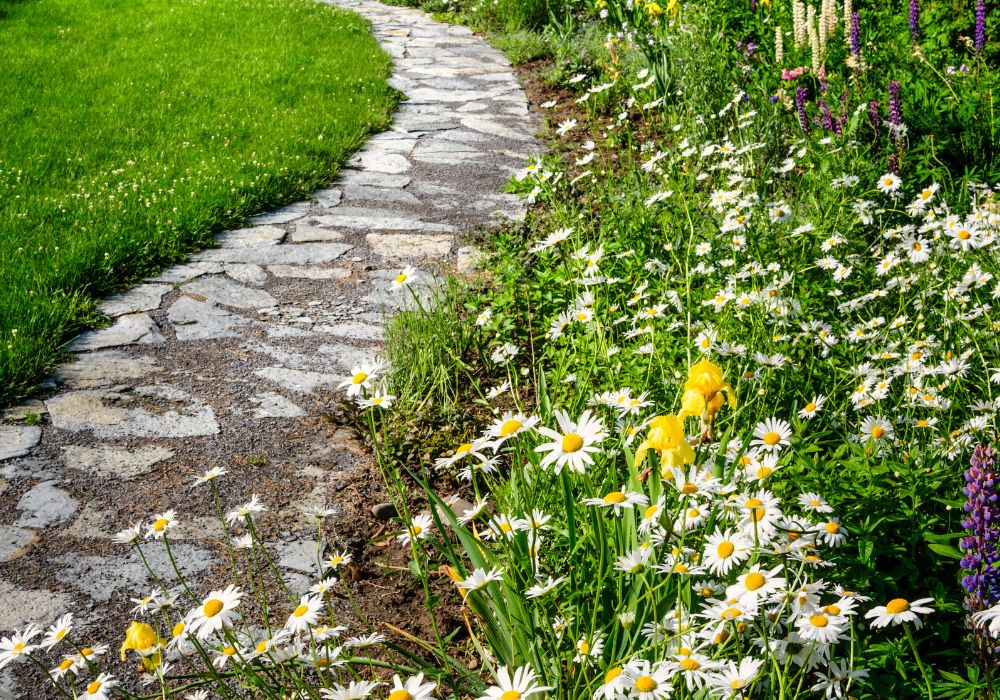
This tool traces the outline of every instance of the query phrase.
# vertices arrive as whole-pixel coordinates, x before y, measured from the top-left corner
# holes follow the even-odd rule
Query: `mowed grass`
[[[61,356],[60,346],[82,328],[100,322],[95,300],[212,243],[212,232],[242,224],[247,216],[298,199],[332,179],[341,163],[373,132],[385,127],[395,103],[395,92],[384,83],[392,68],[360,17],[310,0],[0,0],[0,405],[29,394]]]

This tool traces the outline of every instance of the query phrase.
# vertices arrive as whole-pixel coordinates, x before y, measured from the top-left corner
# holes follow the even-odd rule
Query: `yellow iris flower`
[[[651,419],[646,439],[638,447],[636,453],[636,465],[642,465],[649,450],[654,450],[660,455],[661,463],[661,472],[667,472],[672,468],[692,463],[695,458],[694,450],[686,440],[682,418],[674,415],[662,415]]]
[[[729,383],[724,380],[721,368],[706,359],[702,359],[690,368],[688,377],[685,383],[681,410],[679,416],[682,418],[707,414],[711,416],[721,408],[725,399],[728,399],[730,407],[735,408],[736,404],[734,393]]]

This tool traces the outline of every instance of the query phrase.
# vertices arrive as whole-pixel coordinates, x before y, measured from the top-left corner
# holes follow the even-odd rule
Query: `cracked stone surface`
[[[337,387],[356,365],[379,354],[385,317],[408,304],[390,285],[403,264],[417,267],[413,290],[424,297],[433,286],[432,276],[471,269],[477,256],[458,236],[504,219],[520,220],[525,210],[515,197],[500,194],[507,179],[538,147],[525,96],[505,58],[466,28],[435,22],[422,11],[365,0],[320,0],[364,15],[394,63],[392,84],[405,94],[389,130],[374,136],[346,163],[337,180],[302,201],[251,218],[244,227],[218,235],[217,245],[100,304],[111,324],[80,335],[66,347],[76,358],[57,369],[39,403],[4,413],[0,425],[0,636],[31,621],[48,625],[61,613],[73,609],[81,626],[114,624],[118,632],[128,623],[129,598],[148,591],[153,582],[135,552],[110,540],[116,531],[177,508],[175,556],[196,585],[218,558],[220,536],[206,492],[193,488],[191,477],[214,466],[226,467],[225,508],[260,494],[281,526],[273,550],[303,587],[312,582],[311,522],[297,511],[301,505],[343,504],[341,478],[364,468],[363,451],[323,418],[344,394]],[[39,680],[19,666],[0,675],[0,688],[19,698],[47,697]],[[147,548],[152,567],[173,581],[162,547]]]

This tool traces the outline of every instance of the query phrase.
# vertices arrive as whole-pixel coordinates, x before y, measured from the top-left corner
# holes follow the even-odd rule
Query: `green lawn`
[[[359,17],[309,0],[0,0],[0,405],[28,394],[60,358],[60,345],[86,325],[98,322],[94,300],[211,242],[212,232],[241,223],[248,215],[294,200],[329,181],[345,158],[362,144],[367,134],[384,127],[395,104],[394,92],[385,84],[391,65]]]

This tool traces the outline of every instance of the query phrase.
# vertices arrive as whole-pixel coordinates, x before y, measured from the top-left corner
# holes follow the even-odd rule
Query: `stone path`
[[[78,357],[51,378],[49,395],[6,411],[0,424],[0,635],[34,620],[47,623],[63,611],[74,610],[80,626],[97,625],[110,605],[127,609],[127,598],[149,591],[151,583],[136,556],[111,542],[111,535],[134,521],[148,522],[154,513],[176,507],[181,523],[174,536],[180,556],[195,578],[211,565],[207,547],[220,538],[205,488],[191,489],[191,476],[217,465],[230,470],[223,485],[229,507],[260,493],[286,539],[275,543],[287,572],[307,572],[312,522],[301,514],[302,507],[332,505],[347,519],[355,508],[367,508],[340,492],[365,457],[346,431],[333,430],[322,417],[341,396],[335,388],[355,364],[378,353],[385,310],[398,309],[400,297],[389,289],[401,266],[413,264],[423,271],[469,270],[475,253],[459,244],[456,234],[524,213],[515,197],[500,194],[501,186],[537,147],[525,95],[503,56],[465,28],[434,22],[425,13],[364,0],[334,0],[333,4],[359,12],[372,22],[375,34],[396,64],[391,84],[406,95],[390,130],[375,136],[349,162],[338,181],[304,201],[253,219],[246,228],[221,234],[215,247],[100,305],[115,323],[106,329],[84,333],[68,346]],[[0,675],[0,696],[28,697],[24,683],[19,692],[9,669]]]

